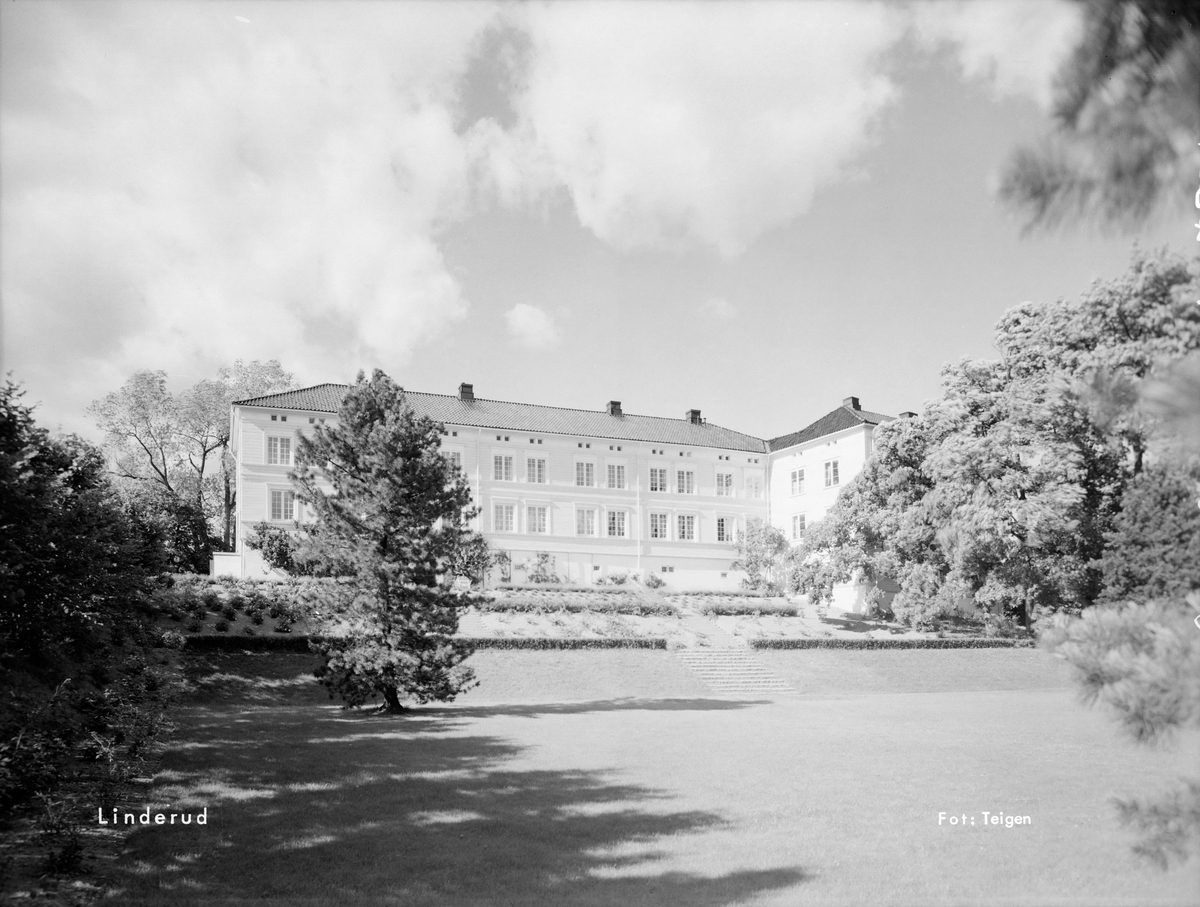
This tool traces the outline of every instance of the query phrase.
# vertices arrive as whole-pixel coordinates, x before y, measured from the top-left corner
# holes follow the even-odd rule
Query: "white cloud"
[[[807,209],[817,188],[834,180],[868,141],[873,120],[893,95],[892,84],[879,68],[879,55],[904,32],[903,16],[894,8],[866,3],[651,3],[573,3],[521,7],[516,14],[532,38],[532,57],[516,107],[520,122],[509,134],[482,125],[475,138],[488,147],[493,178],[503,197],[511,201],[528,198],[532,186],[567,187],[581,223],[616,248],[712,246],[725,255],[737,255],[764,232],[788,223]]]
[[[437,245],[438,230],[469,211],[468,148],[452,127],[453,88],[476,34],[494,11],[475,5],[367,4],[305,5],[303,16],[290,4],[256,4],[252,23],[233,15],[244,4],[21,4],[4,9],[2,142],[3,195],[0,283],[5,301],[10,366],[36,386],[52,382],[89,396],[69,401],[76,411],[139,367],[163,367],[174,375],[207,375],[236,358],[276,358],[314,380],[349,378],[359,366],[398,367],[416,346],[434,339],[466,315],[467,304]]]
[[[721,297],[712,297],[703,302],[700,307],[701,314],[710,319],[718,321],[730,321],[736,317],[737,311],[735,307],[725,299]]]
[[[543,309],[524,303],[520,303],[504,314],[510,335],[521,344],[532,349],[543,349],[556,345],[560,338],[560,332],[549,315]]]
[[[960,67],[967,77],[987,80],[997,96],[1029,95],[1043,107],[1049,106],[1054,75],[1080,36],[1082,17],[1081,5],[1065,0],[980,0],[949,2],[938,1],[914,4],[913,21],[917,40],[928,48],[948,43],[953,49]]]

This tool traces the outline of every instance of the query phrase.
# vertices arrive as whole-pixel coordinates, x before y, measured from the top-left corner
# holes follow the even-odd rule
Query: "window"
[[[595,480],[595,464],[588,462],[578,462],[575,464],[576,474],[575,485],[583,487],[594,487],[596,483]]]
[[[661,573],[674,573],[674,566],[661,566]]]
[[[688,470],[679,470],[677,473],[677,493],[682,494],[693,494],[695,490],[694,471]]]
[[[514,505],[510,504],[495,504],[493,514],[493,530],[499,532],[514,532]]]
[[[664,539],[668,538],[668,515],[664,513],[650,513],[650,537],[653,539]]]
[[[792,517],[792,539],[799,539],[803,537],[806,529],[806,514],[799,514]]]
[[[576,511],[576,534],[580,536],[594,536],[596,533],[595,529],[596,525],[596,511],[593,509],[580,509]]]
[[[548,531],[547,526],[547,507],[543,506],[531,506],[527,508],[527,532],[532,533],[545,533]]]
[[[607,535],[610,537],[625,537],[626,533],[626,513],[622,511],[610,511],[607,515]]]
[[[828,461],[824,465],[824,480],[825,487],[831,487],[836,486],[840,483],[839,474],[839,462],[837,459]]]
[[[746,494],[747,498],[757,499],[762,497],[762,481],[761,476],[747,476],[745,482]]]
[[[462,469],[462,453],[459,451],[450,451],[445,454],[447,458],[453,466],[460,470]]]
[[[718,517],[716,523],[717,542],[733,543],[734,539],[734,532],[735,520],[730,517]]]
[[[650,470],[650,492],[666,492],[668,488],[667,468],[655,468],[653,466]]]
[[[616,464],[608,464],[607,468],[608,484],[609,488],[623,489],[626,487],[625,478],[625,466]]]
[[[494,455],[493,479],[497,481],[513,481],[513,456]]]
[[[294,520],[295,500],[294,491],[280,490],[270,490],[270,520]]]
[[[287,437],[268,437],[267,442],[267,464],[284,465],[292,465],[292,439]]]
[[[716,473],[716,494],[719,496],[733,496],[733,475],[729,473]]]
[[[678,518],[678,534],[677,538],[682,541],[688,541],[695,540],[695,516],[689,515],[680,515]]]
[[[533,483],[544,484],[547,482],[546,460],[543,458],[532,459],[527,459],[527,482]]]
[[[800,469],[791,471],[791,495],[797,495],[805,493],[805,473],[804,469]]]

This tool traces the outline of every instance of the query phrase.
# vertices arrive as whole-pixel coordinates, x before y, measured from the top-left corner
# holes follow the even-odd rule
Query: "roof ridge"
[[[475,397],[470,401],[460,401],[465,403],[470,402],[485,402],[591,414],[596,415],[612,415],[604,410],[592,410],[575,407],[567,407],[516,401],[497,400],[490,398]],[[324,387],[343,387],[349,390],[353,385],[325,382],[319,384],[274,393],[239,401],[233,401],[234,404],[249,404],[255,400],[262,400],[288,393],[298,393]],[[423,391],[409,390],[401,387],[402,392],[442,398],[450,400],[462,400],[457,394],[445,394]],[[673,423],[681,421],[668,417],[623,412],[620,416],[656,420]],[[718,428],[758,440],[767,440],[705,420],[703,424]]]

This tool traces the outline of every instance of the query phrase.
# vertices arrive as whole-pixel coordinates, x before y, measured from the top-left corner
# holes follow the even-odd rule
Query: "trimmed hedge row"
[[[610,594],[621,594],[634,595],[638,594],[638,588],[635,584],[630,586],[620,585],[581,585],[538,583],[528,583],[524,584],[512,583],[498,583],[495,588],[502,591],[529,591],[558,592],[592,592]]]
[[[799,616],[799,608],[795,605],[765,602],[761,604],[719,602],[714,604],[706,604],[699,606],[700,613],[721,616],[774,616],[795,617]]]
[[[315,641],[320,638],[302,634],[273,634],[260,636],[228,635],[191,635],[184,637],[182,648],[187,651],[198,652],[268,651],[273,652],[310,652],[309,640]]]
[[[980,638],[951,639],[947,638],[915,639],[847,639],[837,638],[815,639],[781,638],[759,638],[748,641],[751,648],[762,649],[798,650],[803,649],[947,649],[1036,647],[1036,641],[1032,639]]]
[[[475,602],[481,612],[552,614],[557,612],[578,613],[618,614],[645,616],[660,616],[673,617],[678,616],[678,610],[671,605],[648,602],[638,599],[626,602],[587,603],[522,599],[500,599]]]
[[[520,649],[543,650],[605,649],[667,649],[666,638],[564,638],[542,637],[463,637],[462,640],[476,649]],[[243,651],[293,653],[311,651],[310,642],[319,642],[323,637],[298,634],[248,637],[230,636],[189,636],[184,638],[183,649],[194,652],[238,652]]]
[[[477,649],[571,650],[588,649],[652,649],[665,650],[667,646],[666,638],[565,638],[543,637],[484,637],[465,639]]]
[[[773,598],[780,597],[776,594],[770,595],[760,590],[741,589],[733,591],[710,590],[669,592],[663,593],[666,597],[674,599],[678,598],[693,597],[730,597],[759,598],[768,597]]]

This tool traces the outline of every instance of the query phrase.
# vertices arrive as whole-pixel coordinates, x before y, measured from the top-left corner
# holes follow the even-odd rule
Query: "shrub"
[[[221,610],[221,614],[226,621],[232,621],[236,619],[237,615],[237,611],[232,607],[226,604]]]
[[[521,649],[544,650],[609,649],[667,649],[666,638],[625,637],[619,638],[565,638],[543,637],[487,637],[464,640],[476,649]]]
[[[702,613],[723,616],[783,616],[794,617],[799,615],[799,610],[797,606],[783,602],[762,601],[756,602],[717,601],[701,603],[698,608]]]
[[[644,581],[645,586],[651,589],[655,589],[660,588],[666,585],[664,581],[657,575],[652,573],[647,575]]]
[[[215,622],[214,629],[218,632],[227,632],[230,626],[229,622],[223,618],[221,618]]]
[[[192,619],[187,623],[186,628],[190,633],[199,633],[202,629],[202,624],[200,620]]]

